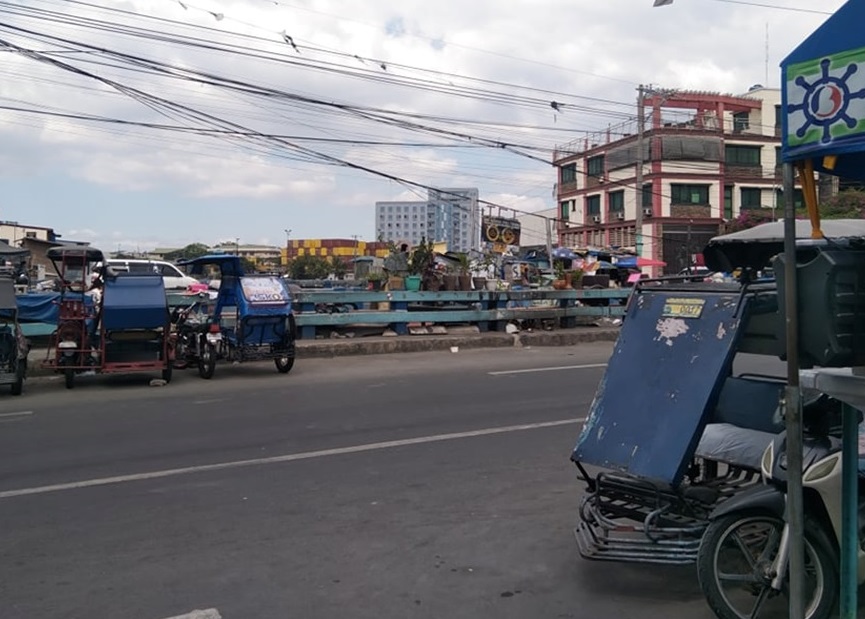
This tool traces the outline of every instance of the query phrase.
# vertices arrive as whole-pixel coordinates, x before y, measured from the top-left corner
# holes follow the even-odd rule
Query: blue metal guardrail
[[[314,339],[318,327],[342,327],[352,325],[387,325],[398,334],[407,334],[409,325],[420,323],[442,324],[451,323],[475,323],[481,331],[504,330],[507,323],[512,320],[557,319],[561,328],[574,328],[579,317],[615,317],[624,315],[626,301],[631,289],[575,289],[563,290],[539,289],[533,290],[437,292],[423,291],[302,291],[295,294],[294,309],[301,339]],[[370,308],[370,304],[389,304],[387,309]],[[315,310],[323,307],[343,310],[331,312]]]
[[[631,289],[582,289],[554,290],[550,289],[493,291],[441,291],[338,291],[319,289],[301,291],[294,296],[294,309],[301,339],[314,339],[318,329],[362,325],[388,326],[398,334],[407,334],[409,325],[418,323],[437,324],[469,323],[477,325],[481,331],[503,331],[507,323],[512,320],[557,319],[561,328],[575,327],[578,317],[619,317],[624,315],[625,303]],[[27,337],[49,336],[56,329],[56,325],[47,323],[24,323],[22,329]],[[168,293],[168,304],[172,307],[189,303],[191,298],[188,294]],[[317,311],[317,308],[338,308],[338,312]],[[387,309],[375,307],[383,304],[389,304]]]

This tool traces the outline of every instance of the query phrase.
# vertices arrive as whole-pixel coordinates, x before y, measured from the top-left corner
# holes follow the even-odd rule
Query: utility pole
[[[550,266],[550,273],[553,273],[552,265],[552,229],[555,224],[557,220],[548,218],[545,219],[546,237],[546,243],[548,259]]]
[[[354,247],[354,257],[357,258],[358,256],[359,242],[358,244],[359,235],[354,234],[356,235],[352,235],[352,239],[353,238],[355,242]]]
[[[636,181],[635,179],[636,189],[635,234],[635,244],[637,256],[642,258],[643,240],[642,228],[643,224],[643,163],[645,120],[645,108],[644,99],[646,88],[641,83],[638,88],[637,109],[637,120],[638,126],[637,130]]]

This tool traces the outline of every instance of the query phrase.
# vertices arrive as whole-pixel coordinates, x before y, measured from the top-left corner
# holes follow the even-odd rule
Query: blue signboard
[[[785,163],[812,158],[815,169],[848,178],[865,179],[865,38],[862,34],[862,26],[865,22],[865,0],[850,0],[843,6],[820,28],[798,46],[782,63],[782,156]],[[836,161],[825,161],[824,157],[836,157]]]

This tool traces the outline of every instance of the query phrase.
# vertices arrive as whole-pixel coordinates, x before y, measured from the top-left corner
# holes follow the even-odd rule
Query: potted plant
[[[578,268],[570,271],[571,277],[571,287],[575,289],[580,289],[582,287],[584,272],[582,269]]]
[[[552,284],[554,289],[563,290],[569,287],[566,277],[566,272],[562,261],[557,260],[554,264],[555,279],[554,279]]]
[[[457,274],[452,266],[448,266],[445,268],[445,272],[443,276],[443,286],[444,290],[451,291],[458,290],[458,282],[459,282]]]
[[[486,252],[478,263],[478,268],[480,272],[484,273],[485,277],[474,277],[476,289],[481,289],[485,287],[490,292],[498,290],[498,283],[496,275],[496,269],[498,262],[497,254]]]
[[[467,253],[460,253],[458,256],[459,263],[458,264],[458,270],[459,290],[465,291],[469,291],[472,289],[471,268],[469,257]]]
[[[377,271],[375,272],[370,272],[367,277],[370,287],[374,291],[380,291],[383,285],[385,277],[383,273]]]
[[[406,290],[415,291],[420,290],[421,283],[425,277],[434,267],[434,259],[435,259],[432,242],[428,242],[424,237],[421,241],[412,251],[408,261],[408,270],[409,274],[405,279]]]

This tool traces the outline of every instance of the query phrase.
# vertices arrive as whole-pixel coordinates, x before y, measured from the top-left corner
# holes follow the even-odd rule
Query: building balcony
[[[711,205],[707,204],[670,204],[670,216],[674,218],[712,218]]]

